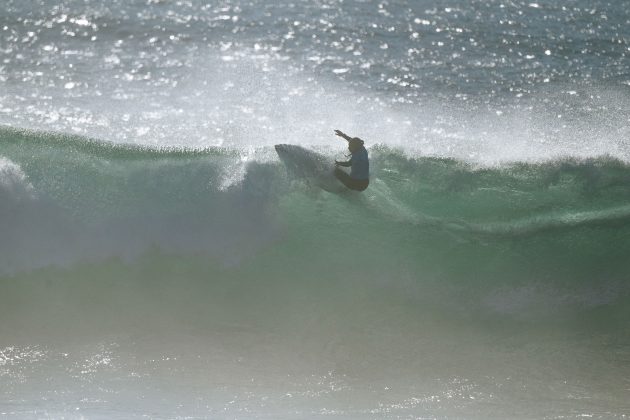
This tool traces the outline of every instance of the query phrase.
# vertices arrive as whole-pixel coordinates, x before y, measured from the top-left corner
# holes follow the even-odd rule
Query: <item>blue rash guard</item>
[[[352,154],[350,161],[351,165],[350,177],[357,180],[369,180],[369,164],[368,153],[365,147],[361,146],[361,148]]]

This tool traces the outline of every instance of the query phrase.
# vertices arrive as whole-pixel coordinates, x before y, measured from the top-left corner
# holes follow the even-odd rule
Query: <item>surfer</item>
[[[336,167],[334,171],[334,176],[348,188],[357,191],[363,191],[369,186],[369,164],[368,153],[364,146],[364,141],[357,137],[352,138],[339,130],[335,130],[336,135],[348,141],[348,148],[351,154],[350,160],[343,162],[335,161]],[[350,174],[349,174],[339,168],[339,166],[346,167],[351,167]]]

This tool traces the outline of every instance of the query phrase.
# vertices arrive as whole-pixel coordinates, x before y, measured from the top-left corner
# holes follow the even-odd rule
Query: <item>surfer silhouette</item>
[[[334,171],[334,176],[348,188],[357,191],[363,191],[369,186],[369,162],[368,153],[364,146],[364,141],[357,137],[352,138],[339,130],[334,130],[336,135],[348,141],[348,149],[352,155],[348,161],[342,162],[335,160],[336,167]],[[350,174],[339,168],[339,166],[346,167],[350,167]]]

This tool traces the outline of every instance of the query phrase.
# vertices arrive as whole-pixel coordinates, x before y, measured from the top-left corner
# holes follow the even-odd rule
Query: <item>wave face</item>
[[[313,185],[307,175],[289,171],[271,148],[185,150],[119,145],[63,135],[1,129],[0,142],[0,334],[10,346],[0,348],[0,402],[18,418],[37,416],[61,417],[80,410],[82,416],[124,418],[196,416],[202,418],[389,418],[424,415],[442,418],[527,418],[571,412],[621,415],[626,408],[625,367],[609,357],[627,352],[628,282],[630,167],[613,159],[570,160],[479,168],[453,159],[415,158],[385,146],[370,148],[372,181],[365,193],[329,193]],[[587,397],[579,402],[566,396],[576,392]],[[46,405],[37,404],[42,392],[49,396]],[[330,150],[319,149],[320,154],[335,158]],[[593,381],[605,371],[606,382]],[[611,382],[619,392],[608,393]]]
[[[86,263],[98,265],[113,258],[130,262],[154,253],[205,260],[216,271],[250,269],[249,276],[271,284],[287,282],[287,270],[300,269],[299,283],[342,278],[349,273],[364,286],[415,296],[421,305],[430,302],[447,310],[486,311],[518,317],[551,316],[564,310],[590,312],[604,308],[621,308],[627,303],[628,241],[630,214],[630,168],[614,159],[568,160],[538,164],[517,164],[494,168],[478,168],[451,159],[411,158],[398,151],[384,147],[371,148],[373,180],[367,193],[330,194],[288,171],[271,149],[263,148],[248,156],[236,149],[166,150],[110,144],[81,138],[4,129],[0,143],[0,221],[3,233],[0,243],[0,273],[11,276],[56,266],[71,269]],[[205,269],[198,274],[200,281],[213,283],[213,275]]]

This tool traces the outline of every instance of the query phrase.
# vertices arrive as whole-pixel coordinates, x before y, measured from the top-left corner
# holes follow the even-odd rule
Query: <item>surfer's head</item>
[[[364,141],[357,137],[355,137],[348,140],[348,148],[351,153],[353,153],[357,151],[363,146],[364,142]]]

